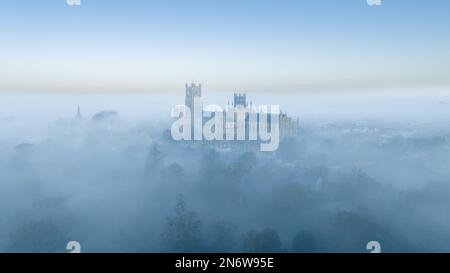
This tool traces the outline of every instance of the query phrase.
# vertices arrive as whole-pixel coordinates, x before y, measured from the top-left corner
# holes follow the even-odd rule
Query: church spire
[[[79,104],[77,108],[77,113],[76,118],[79,120],[83,119],[82,118],[80,107]]]

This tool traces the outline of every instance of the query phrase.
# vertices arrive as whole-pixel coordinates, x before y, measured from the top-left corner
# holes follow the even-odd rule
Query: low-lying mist
[[[449,101],[441,97],[378,100],[347,100],[344,107],[339,100],[304,99],[283,97],[283,101],[267,100],[260,103],[279,103],[291,116],[299,117],[301,128],[297,137],[284,139],[275,153],[265,153],[249,148],[218,149],[212,144],[175,143],[170,136],[170,107],[183,102],[183,94],[166,98],[134,95],[126,100],[124,95],[104,97],[39,95],[3,96],[0,124],[0,252],[66,252],[66,243],[74,240],[80,242],[84,252],[365,252],[368,241],[379,241],[383,252],[450,252],[450,127]],[[76,117],[77,105],[81,106],[81,119]],[[226,105],[226,100],[214,103]]]

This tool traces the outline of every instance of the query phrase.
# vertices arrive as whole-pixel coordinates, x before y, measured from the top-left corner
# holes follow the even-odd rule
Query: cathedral
[[[201,102],[202,92],[202,84],[185,84],[185,105],[190,109],[191,119],[191,128],[192,140],[194,133],[195,121],[194,114],[200,112],[203,119],[205,111]],[[299,128],[299,120],[288,116],[287,114],[280,111],[276,116],[278,119],[280,139],[297,136]],[[224,113],[224,120],[230,119],[226,112],[234,112],[235,114],[240,111],[244,111],[254,109],[257,107],[247,101],[247,97],[245,93],[234,93],[233,102],[227,104]],[[239,119],[233,117],[233,122],[225,122],[223,130],[224,134],[227,130],[231,130],[237,134],[239,128],[241,129],[245,129],[245,140],[252,140],[250,136],[250,124],[249,120],[251,119],[250,115],[252,115],[251,111],[247,111],[245,114],[245,118],[239,122]],[[260,114],[256,113],[257,117],[256,118],[257,122],[256,126],[259,127],[260,119]],[[215,117],[213,113],[209,113],[205,116]],[[271,119],[273,115],[269,114],[268,118]],[[226,140],[226,137],[222,138]]]

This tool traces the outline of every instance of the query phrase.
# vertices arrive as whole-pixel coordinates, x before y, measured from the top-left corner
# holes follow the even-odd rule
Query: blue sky
[[[382,0],[382,6],[369,7],[365,0],[270,0],[121,0],[83,0],[80,7],[69,7],[64,0],[2,0],[0,11],[0,91],[119,91],[123,92],[140,91],[154,92],[179,90],[185,82],[200,81],[211,90],[223,91],[234,90],[284,92],[307,92],[318,90],[366,89],[383,87],[450,86],[450,0]]]

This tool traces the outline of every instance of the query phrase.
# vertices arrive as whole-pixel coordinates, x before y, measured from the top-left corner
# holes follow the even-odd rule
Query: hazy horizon
[[[365,0],[81,0],[81,6],[71,6],[64,0],[2,0],[0,13],[0,252],[69,252],[73,241],[81,247],[80,252],[235,252],[240,253],[369,252],[368,242],[382,246],[374,252],[450,252],[450,220],[448,213],[450,204],[450,0],[382,0],[372,6]],[[281,111],[268,115],[244,109],[248,104],[278,106]],[[234,105],[226,114],[199,107],[210,105]],[[262,148],[273,143],[271,150]],[[202,104],[197,102],[201,92]]]
[[[331,0],[311,1],[236,1],[157,1],[81,0],[81,6],[68,6],[65,0],[46,1],[16,0],[4,0],[0,12],[0,30],[2,34],[2,49],[0,53],[0,91],[53,91],[60,92],[81,91],[90,92],[113,91],[120,92],[127,91],[171,92],[187,81],[202,82],[209,85],[209,90],[216,92],[239,89],[249,92],[317,92],[323,90],[338,93],[342,90],[355,90],[361,92],[375,88],[398,87],[450,86],[450,57],[448,53],[450,22],[448,1],[386,0],[376,7],[367,5],[366,0],[340,1]]]

